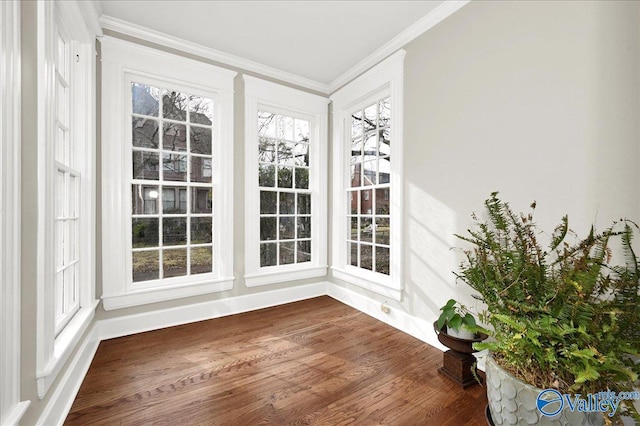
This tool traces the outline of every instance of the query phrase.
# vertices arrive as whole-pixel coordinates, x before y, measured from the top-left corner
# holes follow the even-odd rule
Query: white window
[[[38,63],[38,163],[44,178],[39,181],[38,202],[38,310],[37,377],[39,398],[43,398],[93,317],[96,308],[94,259],[95,187],[95,35],[90,28],[96,28],[96,22],[87,17],[86,5],[75,2],[38,2],[38,42],[40,57]]]
[[[246,177],[245,186],[246,208],[245,217],[247,286],[253,286],[326,275],[326,135],[328,99],[254,78],[245,76],[245,159]]]
[[[103,71],[103,123],[111,123],[103,128],[104,211],[103,216],[104,262],[113,266],[104,270],[103,281],[105,310],[230,289],[232,285],[232,242],[233,150],[232,117],[233,72],[111,38],[102,39]]]
[[[0,99],[0,424],[18,424],[30,401],[20,402],[20,296],[21,284],[20,261],[21,204],[20,189],[21,159],[20,108],[20,2],[16,0],[0,2],[0,44],[3,59],[0,63],[0,91],[2,95]]]
[[[333,252],[332,267],[335,277],[400,301],[402,288],[402,146],[402,84],[404,51],[399,51],[331,96],[333,102],[334,124],[333,153]]]

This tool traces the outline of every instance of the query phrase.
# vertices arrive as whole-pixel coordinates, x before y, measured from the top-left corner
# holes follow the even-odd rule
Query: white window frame
[[[245,284],[249,287],[265,285],[301,279],[325,276],[327,271],[327,142],[328,98],[312,94],[253,77],[243,75],[245,86],[245,272]],[[260,110],[306,120],[310,122],[309,165],[309,189],[311,193],[311,261],[307,262],[264,267],[260,267],[260,192],[258,184],[258,114]]]
[[[20,47],[20,1],[16,0],[0,1],[0,45],[1,49],[0,74],[0,85],[2,96],[0,100],[0,265],[0,424],[12,425],[18,424],[31,401],[20,402],[20,303],[21,281],[20,264],[21,202],[20,189],[21,153],[20,110],[21,106]]]
[[[37,117],[38,139],[38,201],[37,332],[36,376],[39,399],[43,398],[93,319],[97,302],[95,298],[95,58],[95,40],[99,27],[97,14],[93,6],[74,1],[37,2],[38,50],[38,104]],[[56,132],[56,117],[55,66],[58,26],[64,26],[71,39],[73,75],[70,113],[73,117],[70,127],[75,140],[77,168],[82,175],[78,200],[80,212],[77,249],[81,254],[78,283],[79,289],[79,309],[57,334],[55,327],[55,295],[53,283],[55,268],[54,206],[55,188],[54,144]]]
[[[333,104],[333,202],[332,263],[331,267],[333,276],[339,279],[396,300],[401,300],[403,285],[402,245],[403,241],[403,172],[403,64],[406,51],[400,50],[389,57],[332,95],[331,100]],[[348,263],[347,240],[349,229],[347,221],[348,212],[346,192],[350,187],[349,156],[351,137],[350,116],[353,111],[386,97],[391,96],[391,127],[390,220],[390,276],[352,266]]]
[[[110,266],[103,269],[103,303],[106,310],[116,309],[232,289],[233,283],[233,88],[235,72],[111,37],[103,37],[101,41],[102,49],[102,184],[103,192],[102,207],[103,263]],[[213,199],[213,273],[170,278],[139,283],[132,280],[131,231],[131,164],[132,154],[131,131],[131,81],[146,83],[155,82],[161,86],[213,99],[215,108],[212,152],[214,192]]]

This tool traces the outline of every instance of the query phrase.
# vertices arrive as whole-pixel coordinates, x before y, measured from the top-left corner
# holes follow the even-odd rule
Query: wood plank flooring
[[[65,423],[69,425],[308,425],[484,425],[485,389],[476,385],[463,391],[437,372],[442,363],[442,352],[408,335],[328,297],[320,297],[263,310],[149,332],[101,342],[95,357]]]

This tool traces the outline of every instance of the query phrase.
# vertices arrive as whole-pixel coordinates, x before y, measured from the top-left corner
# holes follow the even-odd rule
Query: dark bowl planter
[[[471,340],[454,337],[447,334],[444,327],[442,329],[438,329],[436,320],[434,327],[439,341],[444,345],[450,349],[443,354],[443,367],[438,370],[438,372],[448,377],[458,385],[464,389],[477,383],[476,359],[472,354],[477,351],[472,348],[473,343],[482,341],[488,337],[486,334],[478,333],[477,337]]]
[[[488,336],[483,333],[478,333],[476,338],[470,340],[468,339],[462,339],[448,335],[446,332],[446,325],[442,329],[438,329],[436,320],[434,323],[434,329],[437,335],[440,342],[447,347],[457,352],[469,354],[476,352],[472,347],[473,343],[478,342],[485,340]]]

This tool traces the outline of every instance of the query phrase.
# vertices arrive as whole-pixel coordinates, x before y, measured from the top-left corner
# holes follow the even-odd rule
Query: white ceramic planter
[[[566,408],[553,417],[548,417],[539,412],[536,405],[538,396],[543,390],[523,382],[497,365],[497,364],[489,354],[486,361],[486,380],[487,394],[491,416],[495,425],[546,425],[579,426],[600,426],[604,424],[603,414],[599,413],[587,413],[573,412]]]
[[[467,329],[466,328],[465,326],[461,326],[459,330],[455,330],[451,328],[447,327],[447,333],[449,336],[467,340],[472,340],[476,337],[474,332]]]

